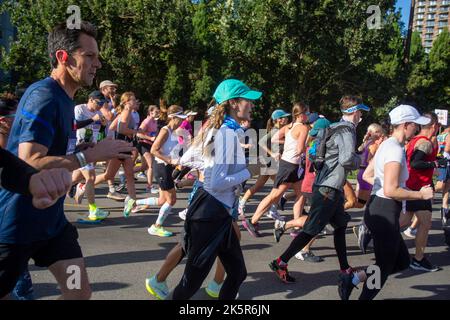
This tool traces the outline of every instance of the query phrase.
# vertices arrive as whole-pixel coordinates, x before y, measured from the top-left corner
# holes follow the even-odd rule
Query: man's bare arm
[[[47,156],[48,148],[38,143],[34,142],[25,142],[19,144],[18,157],[26,162],[33,167],[38,170],[57,168],[65,168],[71,171],[78,169],[80,166],[75,155],[61,156]]]
[[[56,168],[65,168],[71,171],[78,169],[80,165],[75,155],[57,156],[47,156],[48,148],[40,144],[33,142],[26,142],[19,144],[18,156],[30,165],[38,170]],[[91,163],[99,161],[106,161],[114,158],[123,159],[131,158],[126,152],[131,152],[133,148],[131,144],[121,140],[104,139],[98,143],[93,147],[89,147],[82,151],[85,157],[87,163]]]

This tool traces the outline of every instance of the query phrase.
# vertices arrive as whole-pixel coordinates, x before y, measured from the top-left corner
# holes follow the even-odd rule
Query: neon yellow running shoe
[[[163,282],[158,282],[155,274],[154,276],[145,280],[145,284],[147,291],[155,297],[160,300],[165,300],[169,294],[169,289],[165,281]]]
[[[171,232],[166,230],[161,226],[162,227],[157,227],[153,224],[149,229],[148,227],[148,233],[151,235],[155,235],[161,237],[170,237],[174,234]]]
[[[125,200],[124,205],[123,216],[126,218],[128,218],[130,214],[130,213],[134,207],[136,203],[136,200],[131,198],[132,197],[127,196]]]
[[[108,217],[110,213],[108,211],[98,208],[97,207],[94,211],[90,211],[89,213],[88,220],[92,221],[96,221],[103,220]]]
[[[213,280],[209,282],[208,285],[205,289],[206,292],[210,297],[218,299],[219,295],[222,285],[217,283]]]

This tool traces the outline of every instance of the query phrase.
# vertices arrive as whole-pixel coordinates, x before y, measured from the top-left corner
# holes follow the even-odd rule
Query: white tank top
[[[164,143],[160,149],[160,153],[165,156],[168,157],[172,158],[176,158],[179,156],[177,155],[171,154],[173,150],[178,144],[178,137],[172,133],[171,129],[167,126],[165,126],[161,129],[166,129],[169,131],[169,135]],[[155,161],[161,164],[165,164],[167,163],[157,157],[155,157]]]
[[[298,154],[297,149],[298,140],[293,138],[292,134],[292,130],[298,125],[300,125],[303,123],[294,123],[292,127],[288,132],[285,137],[284,150],[281,159],[287,162],[294,164],[299,164],[300,156],[300,154]]]

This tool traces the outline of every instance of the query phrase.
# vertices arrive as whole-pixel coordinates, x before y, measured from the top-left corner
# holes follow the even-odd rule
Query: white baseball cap
[[[430,123],[431,119],[420,115],[420,113],[413,107],[409,105],[400,105],[395,108],[389,113],[390,119],[392,125],[402,124],[408,122],[412,122],[421,125],[426,125]]]
[[[187,113],[186,116],[194,116],[198,114],[197,112],[191,111]]]
[[[113,86],[117,87],[118,85],[109,80],[104,80],[106,81],[102,81],[99,86],[100,90],[101,89],[104,87],[109,86]]]
[[[185,119],[189,116],[184,114],[183,115],[183,111],[178,111],[180,112],[173,113],[168,115],[168,118],[172,118],[176,117],[181,119]]]

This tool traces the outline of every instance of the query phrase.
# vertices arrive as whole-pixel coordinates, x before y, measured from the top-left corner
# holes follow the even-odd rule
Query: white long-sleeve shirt
[[[240,144],[237,132],[223,125],[220,129],[209,133],[214,136],[214,146],[212,155],[205,155],[204,186],[205,190],[228,207],[233,207],[236,199],[235,190],[240,184],[251,177],[246,165],[245,156],[244,152]]]

